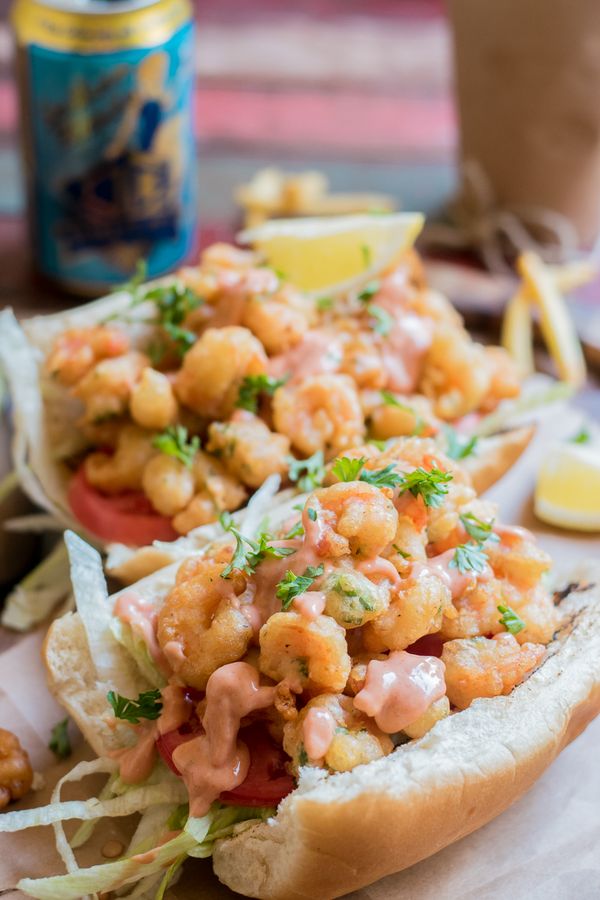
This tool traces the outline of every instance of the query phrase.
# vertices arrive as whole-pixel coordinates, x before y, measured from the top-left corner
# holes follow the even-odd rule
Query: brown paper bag
[[[449,0],[449,11],[454,38],[456,90],[460,122],[460,154],[464,181],[458,202],[458,217],[464,216],[482,240],[490,229],[520,246],[530,234],[546,243],[549,257],[569,256],[578,248],[594,244],[600,233],[600,6],[597,0]]]

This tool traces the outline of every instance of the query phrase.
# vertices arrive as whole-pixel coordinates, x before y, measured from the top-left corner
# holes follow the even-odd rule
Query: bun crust
[[[572,590],[559,604],[566,624],[557,634],[542,665],[508,696],[476,700],[469,708],[441,721],[421,739],[399,747],[392,755],[345,773],[328,776],[320,770],[304,768],[298,788],[281,803],[276,818],[243,829],[238,834],[216,843],[212,863],[219,879],[236,892],[265,900],[330,900],[410,866],[484,825],[525,793],[560,752],[600,711],[600,584]],[[70,614],[53,623],[45,642],[44,655],[51,690],[69,711],[96,752],[103,754],[124,742],[105,722],[107,685],[97,680],[79,615]],[[164,570],[138,584],[139,592],[149,599],[163,592],[171,574]]]
[[[510,430],[488,438],[483,438],[479,441],[476,454],[461,461],[462,467],[470,474],[476,493],[481,494],[498,481],[516,462],[527,447],[535,432],[535,426],[531,425]]]
[[[281,804],[277,817],[217,843],[213,861],[217,877],[234,891],[266,900],[330,900],[408,867],[486,824],[526,792],[565,746],[576,737],[600,711],[600,589],[595,587],[572,593],[560,604],[569,618],[567,626],[558,634],[541,666],[508,696],[474,701],[470,708],[438,723],[424,738],[399,748],[392,755],[351,772],[327,777],[303,776],[299,789]]]

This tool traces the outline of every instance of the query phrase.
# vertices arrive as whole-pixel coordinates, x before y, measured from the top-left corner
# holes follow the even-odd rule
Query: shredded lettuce
[[[510,427],[514,427],[529,414],[569,399],[574,393],[573,386],[564,382],[551,380],[549,384],[546,377],[536,377],[527,385],[521,396],[514,400],[506,401],[499,406],[497,410],[482,418],[474,430],[475,434],[482,437],[488,436]]]
[[[3,626],[19,631],[24,631],[43,621],[57,604],[68,597],[71,591],[67,551],[62,539],[44,560],[29,573],[7,596],[1,622]]]
[[[166,681],[153,662],[145,642],[141,636],[134,633],[129,625],[113,616],[110,625],[111,631],[119,643],[125,648],[135,661],[139,670],[151,686],[161,688],[165,685]]]

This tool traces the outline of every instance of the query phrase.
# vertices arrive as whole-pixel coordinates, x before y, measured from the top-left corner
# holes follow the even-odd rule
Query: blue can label
[[[66,283],[95,285],[120,283],[132,272],[138,259],[146,258],[150,278],[170,270],[187,255],[193,239],[196,220],[195,166],[192,121],[193,57],[193,24],[189,21],[158,48],[135,48],[95,54],[68,53],[30,44],[27,48],[29,81],[30,191],[37,258],[43,272]]]

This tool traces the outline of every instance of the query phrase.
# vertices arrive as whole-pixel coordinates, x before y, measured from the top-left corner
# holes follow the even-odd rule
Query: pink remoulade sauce
[[[325,330],[313,330],[304,336],[303,340],[285,353],[272,357],[268,364],[268,371],[271,376],[278,378],[289,376],[289,384],[297,383],[313,375],[330,374],[338,371],[343,358],[342,344],[333,332]]]
[[[418,719],[428,709],[430,705],[445,694],[444,665],[439,658],[428,656],[418,656],[402,651],[394,651],[383,661],[373,660],[368,663],[365,685],[354,698],[354,707],[374,718],[377,725],[382,731],[390,734],[398,732]]]
[[[325,608],[326,598],[326,594],[321,591],[307,591],[295,597],[292,604],[295,611],[299,612],[310,621],[314,621],[318,616],[322,614]]]
[[[312,707],[308,712],[302,726],[303,742],[309,761],[319,761],[323,759],[330,747],[334,737],[336,728],[336,723],[330,711],[322,707]]]
[[[142,638],[155,665],[167,678],[170,673],[170,668],[158,643],[156,636],[156,623],[158,612],[153,606],[134,591],[126,591],[118,597],[113,611],[114,615],[124,623],[129,625],[134,634]]]
[[[411,573],[413,578],[418,578],[424,575],[433,575],[439,578],[451,591],[452,599],[457,599],[470,587],[474,586],[476,582],[489,580],[492,576],[492,570],[487,564],[482,572],[476,573],[471,571],[463,573],[457,568],[449,565],[455,553],[454,547],[437,556],[431,558],[424,562],[415,562],[412,566]]]
[[[206,691],[206,709],[203,720],[204,733],[176,747],[173,753],[173,762],[181,773],[189,793],[190,815],[200,816],[205,814],[214,800],[224,791],[229,791],[239,786],[246,777],[250,762],[247,747],[237,739],[241,720],[255,710],[270,706],[274,701],[275,687],[260,686],[258,671],[252,666],[242,661],[223,666],[215,671],[208,680]]]

